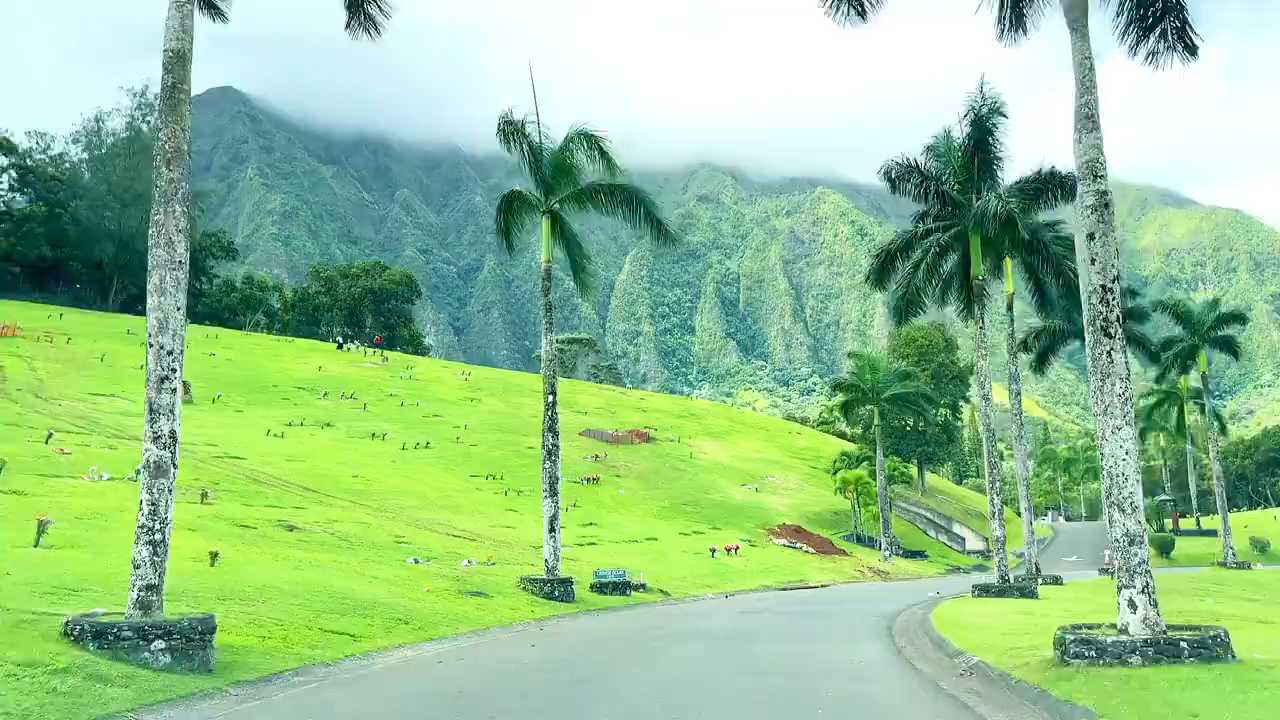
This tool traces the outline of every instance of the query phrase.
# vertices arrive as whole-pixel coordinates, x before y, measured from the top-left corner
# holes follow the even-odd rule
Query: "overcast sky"
[[[230,26],[197,20],[194,90],[232,84],[291,113],[328,124],[391,133],[406,139],[456,143],[474,151],[493,152],[493,119],[506,106],[530,107],[526,62],[533,61],[544,119],[557,129],[579,121],[607,130],[630,166],[712,160],[767,174],[825,174],[870,181],[882,160],[916,148],[937,128],[954,119],[965,95],[983,74],[1007,97],[1011,111],[1010,147],[1015,171],[1045,163],[1071,166],[1072,84],[1065,28],[1055,10],[1035,37],[1016,50],[998,47],[980,0],[891,0],[888,11],[866,28],[834,27],[809,0],[397,0],[397,14],[380,43],[354,42],[344,35],[339,0],[233,0]],[[1156,73],[1116,52],[1103,17],[1093,20],[1107,149],[1113,177],[1168,186],[1201,202],[1243,208],[1280,226],[1280,78],[1280,5],[1268,0],[1192,0],[1206,44],[1196,65]],[[119,87],[157,80],[165,0],[0,0],[0,68],[0,128],[65,130],[88,109],[116,102]]]

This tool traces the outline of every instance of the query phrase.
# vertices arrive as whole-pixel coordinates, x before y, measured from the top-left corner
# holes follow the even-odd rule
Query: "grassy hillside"
[[[9,461],[0,481],[0,717],[85,718],[292,667],[471,629],[550,615],[572,609],[533,599],[514,588],[516,576],[540,570],[538,471],[539,392],[537,376],[392,354],[387,364],[325,344],[191,326],[186,370],[197,401],[184,407],[182,453],[167,597],[169,612],[212,611],[219,615],[218,668],[210,677],[160,675],[93,658],[58,638],[59,618],[70,612],[124,605],[138,486],[127,479],[140,457],[144,318],[0,301],[0,319],[20,322],[22,337],[0,339],[0,455]],[[565,569],[580,579],[579,609],[761,586],[935,574],[969,563],[899,522],[905,544],[935,553],[931,561],[878,565],[873,551],[849,545],[850,557],[812,556],[768,543],[764,529],[789,521],[832,536],[847,528],[848,507],[831,494],[826,467],[843,442],[791,423],[703,401],[568,381],[562,385],[562,420],[565,432]],[[618,566],[643,574],[655,591],[629,599],[594,597],[584,587],[593,568]],[[623,428],[656,426],[657,443],[637,446],[607,446],[575,435],[581,428]],[[56,522],[39,551],[31,548],[36,513],[47,513]],[[707,546],[742,542],[742,557],[709,559]],[[571,482],[587,472],[602,475],[599,487]],[[207,565],[211,548],[222,552],[217,568]],[[607,461],[589,462],[587,455],[608,451]],[[200,489],[210,490],[211,504],[199,504]],[[87,480],[91,467],[110,478]],[[410,555],[428,564],[407,565]]]

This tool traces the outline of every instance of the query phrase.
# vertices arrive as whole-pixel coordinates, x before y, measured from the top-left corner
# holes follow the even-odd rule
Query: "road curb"
[[[959,649],[936,630],[931,619],[933,610],[942,602],[962,595],[931,599],[913,606],[899,614],[892,626],[892,635],[899,652],[909,663],[986,720],[1097,720],[1096,714],[1086,708],[1056,697],[1044,690],[1014,677]]]

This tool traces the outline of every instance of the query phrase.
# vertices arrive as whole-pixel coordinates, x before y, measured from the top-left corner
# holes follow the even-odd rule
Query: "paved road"
[[[881,717],[896,720],[977,720],[970,710],[908,664],[897,652],[889,628],[899,612],[934,595],[966,591],[973,577],[955,576],[922,581],[847,585],[821,589],[749,594],[708,601],[646,606],[556,620],[516,630],[498,631],[436,643],[380,660],[309,673],[219,699],[142,717],[182,720],[328,720],[356,717],[371,720],[554,718],[565,720],[629,720],[730,718],[752,720],[768,718]],[[1045,569],[1092,570],[1101,560],[1101,547],[1093,556],[1095,528],[1068,526],[1050,545],[1044,557]],[[1060,560],[1078,554],[1080,561]]]
[[[1052,541],[1040,554],[1042,572],[1059,574],[1074,571],[1094,571],[1103,564],[1103,556],[1106,545],[1105,525],[1101,522],[1073,522],[1071,523],[1058,523],[1053,526],[1055,535]]]

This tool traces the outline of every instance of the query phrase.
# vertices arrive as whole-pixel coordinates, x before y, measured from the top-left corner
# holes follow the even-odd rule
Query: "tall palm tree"
[[[1236,562],[1236,554],[1232,539],[1225,485],[1219,452],[1221,430],[1213,420],[1215,411],[1210,380],[1210,353],[1218,354],[1235,361],[1240,360],[1241,348],[1238,334],[1250,321],[1246,312],[1236,309],[1224,309],[1220,298],[1213,297],[1200,303],[1180,298],[1168,298],[1157,303],[1155,310],[1172,321],[1175,329],[1159,341],[1158,349],[1162,358],[1157,380],[1161,381],[1198,371],[1202,410],[1215,500],[1220,518],[1220,535],[1223,547],[1223,562]]]
[[[1079,274],[1083,295],[1089,299],[1085,314],[1091,404],[1099,446],[1105,504],[1115,511],[1110,540],[1116,559],[1117,629],[1137,637],[1165,632],[1150,564],[1138,466],[1134,392],[1123,341],[1119,250],[1115,230],[1114,207],[1105,157],[1096,72],[1089,28],[1090,0],[1058,0],[1068,30],[1075,83],[1074,151],[1078,183],[1075,230],[1077,265],[1091,270]],[[1192,20],[1187,0],[1105,0],[1102,5],[1110,11],[1113,29],[1127,54],[1156,69],[1198,58],[1200,38]],[[1007,44],[1016,44],[1035,30],[1054,0],[992,0],[997,38]],[[820,5],[838,24],[863,24],[885,5],[885,0],[820,0]]]
[[[140,482],[140,501],[136,524],[126,616],[132,618],[162,615],[179,453],[182,369],[184,356],[188,273],[191,227],[191,79],[195,10],[212,22],[227,23],[230,0],[169,0],[164,30],[154,158],[153,200],[148,235],[147,284],[147,349],[144,430]],[[343,0],[347,32],[354,37],[377,38],[391,14],[390,0]]]
[[[1031,358],[1029,365],[1034,374],[1043,375],[1069,347],[1085,345],[1083,309],[1078,289],[1068,287],[1055,303],[1049,315],[1027,328],[1017,342],[1017,351]],[[1158,364],[1159,360],[1154,341],[1143,327],[1151,320],[1152,310],[1137,288],[1125,284],[1122,289],[1122,318],[1125,343],[1130,352],[1153,364]]]
[[[1051,168],[1038,170],[1005,185],[1003,179],[1006,106],[1000,97],[982,81],[968,99],[959,127],[942,129],[924,147],[919,157],[900,156],[885,163],[879,173],[891,193],[921,205],[908,228],[875,251],[866,280],[876,290],[891,292],[891,313],[896,323],[908,322],[934,307],[952,307],[975,327],[975,375],[996,572],[1002,583],[1009,580],[1003,513],[1000,458],[996,453],[988,339],[988,276],[1004,274],[1007,311],[1010,315],[1010,394],[1014,417],[1014,440],[1019,498],[1026,537],[1034,537],[1025,436],[1022,426],[1021,399],[1013,310],[1015,269],[1026,285],[1031,303],[1046,312],[1052,298],[1076,280],[1069,239],[1059,222],[1041,220],[1038,215],[1070,198],[1075,184],[1071,175]],[[1039,570],[1035,550],[1028,545],[1028,570]]]
[[[933,401],[933,395],[920,381],[916,370],[895,363],[882,354],[862,352],[850,352],[848,373],[832,382],[832,388],[837,395],[839,411],[850,425],[856,424],[869,413],[875,444],[875,467],[877,502],[879,514],[881,557],[884,562],[890,561],[894,544],[881,427],[883,421],[893,417],[908,417],[925,413]]]
[[[1176,438],[1177,434],[1176,428],[1166,418],[1159,415],[1149,415],[1142,411],[1146,408],[1140,408],[1137,423],[1139,438],[1144,445],[1153,446],[1160,466],[1163,494],[1172,496],[1171,479],[1168,464],[1168,449],[1171,439]]]
[[[591,291],[592,261],[587,247],[570,220],[573,216],[592,213],[623,222],[661,247],[676,245],[678,238],[646,191],[619,179],[624,175],[604,134],[583,126],[572,127],[557,144],[552,142],[537,114],[535,90],[535,117],[517,118],[510,108],[499,115],[496,132],[497,143],[518,163],[530,187],[509,189],[498,200],[495,215],[495,230],[500,246],[512,256],[531,225],[538,221],[540,229],[539,271],[542,306],[542,332],[541,365],[543,412],[541,471],[544,539],[543,558],[546,577],[559,577],[561,564],[561,534],[560,507],[561,459],[558,408],[558,382],[554,355],[552,291],[555,254],[563,255],[576,288],[584,297]]]
[[[1185,448],[1185,462],[1191,510],[1197,529],[1202,527],[1198,504],[1197,476],[1195,466],[1194,434],[1191,430],[1190,420],[1194,415],[1193,407],[1203,407],[1203,394],[1200,388],[1192,386],[1188,376],[1182,375],[1176,381],[1170,380],[1147,389],[1140,397],[1139,414],[1139,431],[1145,426],[1160,428],[1161,435],[1182,440]],[[1212,412],[1214,422],[1225,435],[1225,419],[1215,407]],[[1164,443],[1166,437],[1161,437],[1157,442]],[[1158,431],[1151,429],[1148,434]]]

